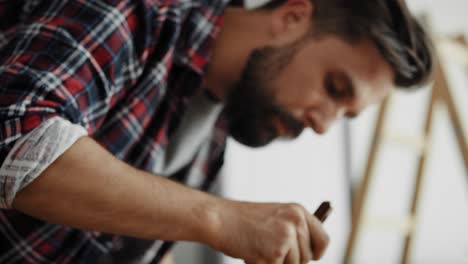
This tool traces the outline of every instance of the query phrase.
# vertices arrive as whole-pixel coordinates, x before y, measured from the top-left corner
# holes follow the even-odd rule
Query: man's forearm
[[[328,238],[319,220],[300,205],[273,203],[257,203],[225,200],[184,186],[166,179],[136,169],[118,160],[89,138],[83,138],[78,141],[26,188],[19,192],[13,202],[13,207],[25,213],[50,222],[80,228],[149,239],[197,241],[206,244],[232,257],[242,259],[247,263],[298,263],[313,258],[320,259],[328,243]]]
[[[164,178],[135,169],[114,157],[90,138],[83,138],[78,141],[46,170],[30,185],[18,193],[13,204],[14,208],[32,216],[50,222],[89,230],[93,230],[148,239],[179,240],[190,240],[209,244],[210,240],[218,225],[217,220],[217,206],[222,200],[202,192],[188,188]]]

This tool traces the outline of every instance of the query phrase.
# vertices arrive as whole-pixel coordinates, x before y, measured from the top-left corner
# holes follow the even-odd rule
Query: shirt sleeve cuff
[[[54,117],[44,122],[29,133],[18,140],[11,150],[0,168],[0,208],[7,209],[11,208],[14,199],[17,193],[32,182],[51,164],[68,149],[80,138],[87,135],[86,129],[79,125],[73,124],[67,120],[60,117]]]

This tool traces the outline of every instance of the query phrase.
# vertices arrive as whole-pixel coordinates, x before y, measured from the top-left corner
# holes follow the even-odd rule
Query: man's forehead
[[[390,64],[386,62],[375,45],[369,41],[364,41],[354,44],[348,44],[347,52],[350,52],[349,56],[342,56],[345,58],[338,62],[341,66],[342,70],[345,71],[353,87],[356,99],[356,103],[359,109],[363,109],[369,105],[377,103],[384,99],[394,87],[394,73]]]
[[[349,44],[349,49],[347,50],[350,54],[339,62],[352,80],[354,85],[358,87],[362,87],[361,90],[371,90],[378,94],[390,89],[393,88],[394,72],[389,63],[385,61],[385,60],[375,45],[370,41],[362,41],[355,44]]]

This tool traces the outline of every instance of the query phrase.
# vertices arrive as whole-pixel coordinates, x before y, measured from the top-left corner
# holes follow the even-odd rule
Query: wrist
[[[209,197],[209,198],[201,202],[199,206],[194,209],[194,215],[197,220],[197,225],[195,233],[197,236],[193,240],[210,246],[215,249],[219,246],[223,220],[223,212],[226,208],[228,201],[224,199],[212,196]]]

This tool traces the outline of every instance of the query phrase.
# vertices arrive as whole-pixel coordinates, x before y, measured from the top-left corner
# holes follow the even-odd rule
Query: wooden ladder
[[[418,217],[418,208],[425,166],[429,155],[429,143],[431,139],[432,127],[433,120],[436,107],[445,106],[448,111],[451,125],[454,130],[456,138],[465,167],[466,174],[468,177],[468,149],[467,147],[468,135],[464,133],[461,119],[452,96],[444,69],[438,58],[436,62],[434,76],[434,81],[428,106],[428,110],[425,117],[424,132],[422,140],[414,142],[419,149],[419,158],[411,204],[410,212],[406,218],[392,224],[399,226],[401,231],[405,234],[405,239],[401,263],[405,264],[409,263],[409,259],[414,232]],[[374,175],[374,170],[377,158],[377,154],[383,142],[388,139],[385,135],[384,127],[389,106],[390,96],[381,104],[373,134],[373,140],[371,145],[363,179],[357,189],[353,194],[352,216],[352,220],[351,230],[344,259],[344,263],[348,264],[352,263],[353,254],[355,250],[357,238],[363,227],[364,206],[368,200],[369,188],[371,182]],[[451,49],[459,58],[464,55],[464,63],[468,62],[468,47],[463,37],[456,40],[452,40],[444,42],[445,44],[452,45]],[[439,59],[441,54],[440,44],[443,40],[437,40],[437,56]],[[465,65],[468,70],[468,64]]]

